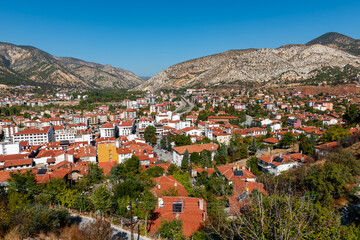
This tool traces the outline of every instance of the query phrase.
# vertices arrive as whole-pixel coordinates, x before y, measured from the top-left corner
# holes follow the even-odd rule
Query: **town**
[[[271,195],[269,186],[264,180],[263,175],[277,177],[305,166],[317,165],[326,158],[356,144],[360,139],[359,117],[358,112],[360,89],[353,85],[353,91],[341,92],[323,92],[315,87],[296,89],[267,89],[247,90],[196,88],[172,91],[164,90],[156,93],[115,91],[108,94],[100,91],[95,94],[91,92],[59,89],[56,93],[38,91],[35,87],[26,86],[3,90],[0,100],[1,127],[0,160],[0,184],[7,189],[21,176],[30,174],[36,182],[33,196],[28,196],[29,188],[19,198],[33,198],[37,201],[64,207],[78,213],[98,215],[111,219],[116,224],[144,236],[170,238],[175,235],[175,239],[190,237],[201,239],[201,231],[210,217],[221,210],[229,220],[241,217],[250,203],[251,194]],[[58,193],[47,194],[46,190],[52,191],[60,184],[63,189]],[[336,198],[340,198],[342,194],[336,193]]]

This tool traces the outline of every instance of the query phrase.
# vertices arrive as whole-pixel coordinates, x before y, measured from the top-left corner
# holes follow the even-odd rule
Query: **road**
[[[184,96],[181,96],[182,102],[183,100],[186,104],[185,103],[185,107],[187,103],[189,105],[188,109],[184,112],[181,114],[185,114],[191,111],[194,106],[194,104],[186,99]]]
[[[131,235],[130,231],[124,229],[118,226],[112,224],[111,226],[113,231],[112,239],[118,239],[129,240],[131,239]],[[78,223],[80,228],[88,226],[86,225],[95,221],[95,219],[88,217],[80,215],[75,214],[71,214],[72,217],[74,222]],[[138,234],[134,234],[134,239],[137,240],[150,240],[152,239],[144,236],[138,236]]]

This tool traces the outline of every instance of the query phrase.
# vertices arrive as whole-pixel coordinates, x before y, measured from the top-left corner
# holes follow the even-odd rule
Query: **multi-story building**
[[[13,139],[14,143],[19,143],[22,141],[28,141],[30,145],[41,145],[48,142],[53,142],[55,141],[55,137],[54,130],[53,126],[48,126],[38,129],[28,129],[15,133],[14,132]]]

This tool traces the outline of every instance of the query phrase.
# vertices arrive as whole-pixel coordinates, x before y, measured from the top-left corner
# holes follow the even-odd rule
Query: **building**
[[[261,161],[259,161],[258,165],[263,172],[268,172],[277,176],[278,175],[283,172],[295,167],[297,167],[305,163],[306,162],[310,162],[314,160],[314,159],[310,157],[300,153],[293,153],[295,154],[283,155],[284,154],[269,156],[262,156],[257,158]]]
[[[53,142],[55,141],[55,137],[54,130],[53,126],[49,126],[38,129],[28,129],[21,131],[17,133],[14,133],[13,138],[14,143],[19,143],[23,141],[28,141],[30,145],[41,145],[48,142]]]
[[[151,235],[155,234],[160,227],[162,222],[165,220],[170,221],[177,219],[181,220],[183,224],[183,232],[187,237],[191,237],[194,232],[200,229],[207,217],[206,201],[200,198],[180,197],[175,197],[165,196],[158,199],[158,203],[155,209],[152,220],[150,222],[149,227],[149,231]]]
[[[102,143],[98,144],[97,150],[98,152],[98,161],[99,163],[106,162],[114,162],[118,163],[119,162],[116,144],[117,143],[111,142],[107,143]]]
[[[213,143],[209,143],[207,144],[203,144],[191,145],[176,147],[173,148],[173,163],[179,166],[181,165],[182,160],[183,156],[186,151],[187,150],[189,154],[193,153],[195,152],[200,153],[205,150],[209,151],[212,153],[211,156],[213,161],[215,154],[218,148],[218,145]]]

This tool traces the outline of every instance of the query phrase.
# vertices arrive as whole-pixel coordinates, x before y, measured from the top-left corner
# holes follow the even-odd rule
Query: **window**
[[[173,202],[173,213],[182,213],[182,201],[180,198],[178,202]]]

